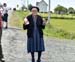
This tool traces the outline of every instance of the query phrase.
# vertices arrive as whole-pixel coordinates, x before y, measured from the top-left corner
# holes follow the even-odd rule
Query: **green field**
[[[75,39],[75,19],[56,19],[54,18],[55,19],[51,18],[50,22],[50,26],[48,23],[45,30],[44,29],[44,33],[46,36],[60,38],[71,39]],[[21,29],[23,24],[24,20],[23,22],[24,17],[26,17],[29,13],[30,15],[30,12],[16,11],[17,12],[13,12],[13,14],[11,18],[13,18],[10,20],[13,20],[9,23],[13,26],[21,27]],[[67,15],[63,15],[64,18],[67,17],[67,18],[71,18],[75,17],[75,16]],[[48,16],[47,12],[46,14],[42,13],[39,14],[43,17],[47,17]],[[62,17],[62,15],[59,15],[51,14],[51,17],[57,17],[55,16],[59,17]]]

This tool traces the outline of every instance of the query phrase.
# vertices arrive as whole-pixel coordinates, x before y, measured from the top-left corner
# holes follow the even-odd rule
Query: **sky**
[[[32,5],[36,5],[36,2],[42,1],[40,0],[0,0],[0,3],[7,3],[8,5],[8,7],[16,7],[18,3],[20,7],[24,4],[27,6],[27,1],[29,5],[31,2]],[[75,0],[51,0],[51,10],[52,12],[57,5],[61,5],[68,8],[71,7],[75,8]],[[47,3],[48,5],[49,1],[48,3],[49,0],[45,0]]]

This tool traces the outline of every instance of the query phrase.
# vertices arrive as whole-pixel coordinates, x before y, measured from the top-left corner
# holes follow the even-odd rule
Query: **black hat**
[[[5,6],[8,4],[4,3],[2,4]]]
[[[33,8],[36,8],[39,13],[39,8],[35,6],[33,6],[30,8],[30,12]]]

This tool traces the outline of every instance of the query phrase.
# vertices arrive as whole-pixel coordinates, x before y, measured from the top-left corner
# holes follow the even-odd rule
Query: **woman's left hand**
[[[46,25],[47,23],[47,19],[43,19],[43,25]]]

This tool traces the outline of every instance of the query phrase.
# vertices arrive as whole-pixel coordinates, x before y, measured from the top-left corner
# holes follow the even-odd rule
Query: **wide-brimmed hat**
[[[34,6],[33,5],[30,9],[30,11],[34,8],[36,8],[39,13],[39,11],[40,9],[38,7]]]

